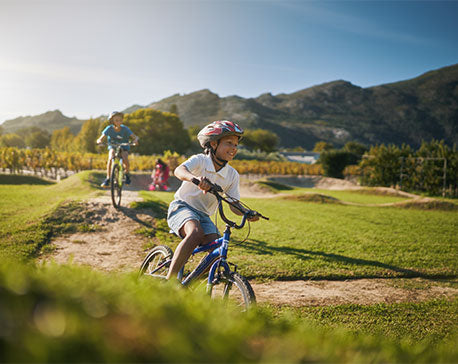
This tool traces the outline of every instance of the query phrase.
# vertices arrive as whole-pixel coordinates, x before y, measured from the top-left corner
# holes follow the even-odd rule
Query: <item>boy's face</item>
[[[223,160],[230,161],[236,156],[239,141],[239,137],[233,135],[230,136],[226,136],[220,139],[219,144],[215,141],[211,142],[214,149],[217,147],[216,152],[216,156]]]
[[[123,120],[123,116],[119,114],[115,115],[112,119],[112,122],[114,126],[120,126]]]

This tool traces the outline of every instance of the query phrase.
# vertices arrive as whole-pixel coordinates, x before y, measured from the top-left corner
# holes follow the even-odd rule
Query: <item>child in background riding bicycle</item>
[[[174,174],[177,178],[183,181],[168,209],[168,224],[172,231],[183,239],[178,246],[174,254],[167,278],[176,277],[196,247],[211,242],[219,237],[219,232],[209,216],[216,212],[217,202],[215,195],[206,192],[212,187],[208,182],[218,184],[226,195],[238,201],[240,197],[239,188],[239,173],[227,163],[235,157],[239,141],[243,134],[243,129],[231,121],[216,121],[202,128],[197,137],[200,144],[204,150],[203,154],[194,155],[175,169]],[[239,216],[244,214],[230,205],[231,210]],[[196,177],[200,182],[198,186],[191,182]],[[257,221],[259,217],[252,217],[248,221]],[[248,211],[238,203],[237,203],[242,211]]]
[[[102,135],[97,140],[97,144],[103,143],[106,137],[108,140],[108,149],[109,151],[107,165],[107,177],[100,186],[105,188],[110,186],[111,161],[114,156],[115,150],[110,144],[113,143],[128,143],[133,138],[133,144],[138,144],[138,137],[126,126],[122,124],[124,114],[121,112],[115,111],[110,113],[108,120],[112,123],[102,131]],[[131,183],[129,171],[130,165],[128,158],[128,152],[130,148],[129,146],[122,146],[122,150],[123,165],[125,170],[126,184],[130,184]]]

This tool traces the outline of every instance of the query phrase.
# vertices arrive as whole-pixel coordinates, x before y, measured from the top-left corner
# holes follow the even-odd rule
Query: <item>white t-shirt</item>
[[[206,178],[222,187],[224,193],[228,196],[236,199],[240,199],[239,186],[239,175],[237,171],[228,164],[217,172],[209,155],[201,154],[191,156],[188,160],[181,164],[185,166],[191,173],[198,177],[202,176]],[[213,194],[209,193],[204,194],[193,182],[183,181],[180,187],[175,194],[175,200],[180,200],[184,201],[196,209],[210,215],[215,213],[217,206],[217,199]]]

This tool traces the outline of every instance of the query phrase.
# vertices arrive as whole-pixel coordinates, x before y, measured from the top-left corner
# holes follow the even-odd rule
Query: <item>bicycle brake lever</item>
[[[249,217],[254,217],[256,216],[262,218],[266,220],[269,220],[269,218],[264,216],[258,212],[253,210],[251,211],[253,212],[249,213]]]

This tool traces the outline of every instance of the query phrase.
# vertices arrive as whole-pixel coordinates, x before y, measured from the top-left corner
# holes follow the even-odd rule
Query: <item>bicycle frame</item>
[[[122,150],[123,152],[122,146],[128,146],[132,144],[128,143],[112,143],[108,145],[113,146],[114,152],[115,150],[114,155],[111,159],[111,170],[115,164],[119,165],[120,169],[120,173],[118,182],[117,180],[119,186],[121,187],[123,186],[124,168],[124,164],[122,156]]]
[[[198,247],[193,251],[192,256],[200,252],[207,251],[213,249],[192,272],[187,275],[181,283],[185,286],[189,285],[193,281],[203,275],[210,267],[207,284],[209,285],[213,284],[217,270],[220,267],[224,268],[229,273],[229,267],[227,261],[227,255],[231,232],[230,227],[226,225],[226,228],[222,237],[215,240],[203,246]],[[183,268],[177,276],[181,281],[183,273]]]
[[[119,186],[123,186],[124,168],[123,163],[123,159],[121,154],[122,148],[121,150],[121,146],[117,145],[115,150],[115,154],[111,160],[111,169],[113,169],[113,167],[115,164],[119,165],[120,171],[118,183]]]

